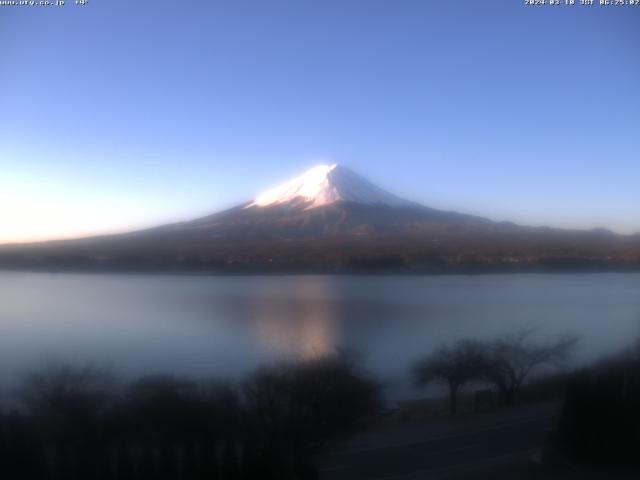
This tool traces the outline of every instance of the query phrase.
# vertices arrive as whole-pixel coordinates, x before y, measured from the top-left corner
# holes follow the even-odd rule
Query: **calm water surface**
[[[539,337],[550,337],[563,333],[579,333],[583,338],[574,356],[576,362],[584,362],[630,344],[640,336],[640,274],[432,276],[247,276],[221,277],[163,275],[63,274],[0,272],[0,379],[5,382],[27,370],[49,362],[80,362],[108,366],[125,376],[162,371],[191,375],[239,378],[263,362],[284,358],[308,358],[348,347],[363,352],[366,367],[387,382],[397,398],[416,395],[407,384],[407,369],[416,358],[442,343],[466,336],[485,338],[527,326],[536,326]]]

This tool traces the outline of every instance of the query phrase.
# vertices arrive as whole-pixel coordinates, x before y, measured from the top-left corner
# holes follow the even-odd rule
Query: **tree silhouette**
[[[246,383],[243,390],[248,422],[254,429],[252,453],[280,479],[293,478],[309,478],[313,476],[307,457],[319,450],[328,440],[351,431],[360,420],[373,412],[378,402],[378,387],[376,383],[359,374],[352,362],[341,356],[316,359],[300,363],[276,365],[259,369]]]
[[[640,344],[639,342],[635,346],[614,356],[573,373],[569,379],[562,411],[559,421],[558,438],[565,452],[574,460],[594,465],[630,468],[635,475],[640,468],[640,458],[637,453],[640,443]],[[616,476],[611,472],[611,479]]]
[[[483,350],[483,364],[481,376],[487,381],[494,384],[499,391],[506,405],[513,405],[516,401],[518,392],[526,379],[536,368],[546,364],[559,363],[565,360],[578,341],[578,336],[565,336],[554,341],[543,343],[535,343],[530,340],[534,329],[528,329],[515,334],[504,336],[489,342]]]
[[[113,387],[113,378],[108,372],[90,367],[80,367],[53,365],[27,375],[18,393],[20,398],[39,427],[45,443],[52,446],[58,476],[62,477],[69,476],[71,470],[77,471],[81,477],[89,479],[96,477],[102,458],[106,439],[104,426],[105,414]],[[68,454],[72,450],[77,453],[72,457]]]
[[[449,390],[449,415],[455,415],[457,411],[457,402],[459,390],[466,384],[479,378],[483,370],[485,360],[482,343],[472,340],[461,340],[450,346],[442,346],[425,358],[419,361],[414,365],[413,374],[416,385],[423,386],[434,382],[446,385]]]

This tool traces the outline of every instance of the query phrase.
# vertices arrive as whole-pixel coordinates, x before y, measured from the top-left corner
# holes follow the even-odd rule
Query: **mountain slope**
[[[586,231],[525,227],[506,222],[494,222],[480,217],[432,209],[400,198],[381,189],[345,167],[322,165],[258,196],[254,200],[224,211],[197,219],[124,234],[72,240],[0,247],[0,267],[167,269],[233,271],[347,271],[351,270],[472,271],[498,270],[519,271],[546,269],[640,269],[640,237],[624,236],[601,230]]]

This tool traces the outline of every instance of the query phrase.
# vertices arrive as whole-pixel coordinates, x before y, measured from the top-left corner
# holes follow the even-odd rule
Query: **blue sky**
[[[216,1],[91,0],[87,6],[0,8],[0,242],[64,237],[128,229],[197,216],[231,206],[320,162],[343,163],[396,194],[436,207],[451,208],[520,223],[589,228],[598,225],[624,232],[640,231],[640,7],[526,7],[519,1],[326,0]]]

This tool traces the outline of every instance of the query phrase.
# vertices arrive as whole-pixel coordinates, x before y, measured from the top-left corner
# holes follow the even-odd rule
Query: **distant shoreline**
[[[55,274],[73,273],[78,274],[138,274],[143,275],[152,274],[185,276],[222,277],[247,276],[296,276],[300,275],[317,276],[445,276],[514,275],[539,275],[552,274],[569,275],[592,274],[635,274],[640,273],[640,265],[632,264],[606,268],[599,268],[591,266],[586,266],[574,268],[565,268],[542,266],[526,268],[467,268],[438,270],[410,268],[378,269],[301,268],[291,269],[233,268],[221,269],[146,268],[106,267],[58,267],[41,265],[37,266],[6,266],[0,265],[0,272],[48,273]]]

